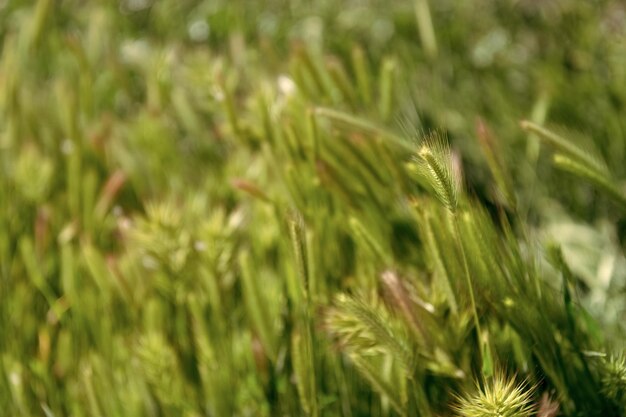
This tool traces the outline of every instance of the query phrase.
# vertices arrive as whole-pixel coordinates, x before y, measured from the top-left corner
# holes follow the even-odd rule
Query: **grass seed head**
[[[507,377],[502,371],[498,371],[490,378],[483,383],[482,386],[477,386],[478,391],[460,398],[458,403],[455,407],[457,415],[464,417],[527,417],[535,414],[535,406],[533,400],[534,387],[530,386],[525,382],[520,383],[516,382],[514,377]]]

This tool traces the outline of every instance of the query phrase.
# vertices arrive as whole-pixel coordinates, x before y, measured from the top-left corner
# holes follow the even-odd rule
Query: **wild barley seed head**
[[[535,414],[535,406],[533,400],[534,387],[530,386],[524,382],[520,383],[516,382],[514,377],[508,377],[502,372],[496,372],[493,377],[484,382],[483,387],[477,386],[477,392],[460,398],[455,408],[457,415],[464,417],[526,417]]]

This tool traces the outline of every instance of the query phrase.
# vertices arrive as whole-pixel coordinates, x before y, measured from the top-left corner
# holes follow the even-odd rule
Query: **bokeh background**
[[[337,292],[378,291],[380,270],[391,266],[412,277],[429,276],[418,221],[406,211],[414,186],[402,170],[421,137],[435,130],[447,138],[468,196],[484,208],[487,219],[507,218],[523,252],[536,260],[541,275],[559,282],[554,268],[543,258],[543,246],[559,246],[572,273],[577,302],[588,311],[591,332],[602,333],[603,346],[623,346],[626,278],[624,210],[590,184],[555,168],[539,137],[520,128],[520,119],[549,126],[604,162],[616,179],[626,177],[626,4],[611,0],[396,1],[212,0],[37,1],[3,0],[0,11],[0,415],[70,416],[393,415],[397,412],[341,354],[319,319]],[[496,185],[479,139],[492,143],[506,176]],[[450,392],[472,386],[471,379],[452,383],[456,370],[440,370]],[[430,392],[434,413],[446,414],[451,400]],[[297,278],[303,270],[314,285],[301,295]],[[437,309],[446,297],[425,288],[426,297]],[[378,142],[362,151],[371,135],[389,138],[397,147]],[[534,365],[521,358],[516,369]]]

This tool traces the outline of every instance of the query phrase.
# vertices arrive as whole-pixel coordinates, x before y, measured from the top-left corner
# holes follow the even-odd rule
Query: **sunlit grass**
[[[619,1],[491,1],[306,2],[300,1],[26,1],[0,3],[0,414],[14,416],[358,416],[533,415],[600,416],[625,414],[624,363],[626,261],[624,257],[626,92],[624,8]]]

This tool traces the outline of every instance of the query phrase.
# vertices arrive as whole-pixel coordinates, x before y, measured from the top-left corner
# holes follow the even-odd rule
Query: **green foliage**
[[[626,142],[623,7],[619,1],[457,1],[335,2],[212,0],[213,1],[16,1],[0,3],[0,407],[3,415],[90,416],[493,416],[597,416],[625,414],[626,261],[624,241]],[[574,133],[559,134],[543,125],[566,125],[588,133],[582,143]]]

